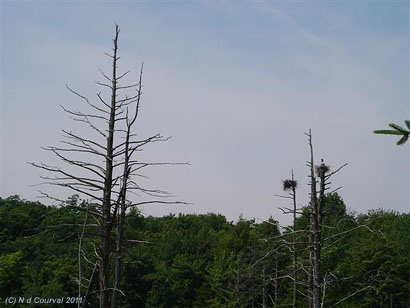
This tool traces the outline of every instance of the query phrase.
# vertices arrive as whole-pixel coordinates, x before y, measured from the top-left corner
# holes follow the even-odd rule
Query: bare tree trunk
[[[296,243],[296,215],[297,211],[296,192],[296,182],[294,178],[293,169],[292,171],[292,181],[293,185],[291,187],[292,191],[293,207],[293,247],[293,280],[293,297],[292,306],[293,308],[297,308],[297,253],[296,248],[297,250]]]
[[[125,192],[125,186],[124,186],[123,190],[120,210],[120,214],[118,216],[117,232],[116,243],[116,256],[115,260],[114,285],[114,289],[112,294],[111,305],[112,308],[117,308],[118,298],[118,294],[120,291],[121,267],[122,254],[123,238],[123,228],[125,220],[126,205]],[[126,186],[126,181],[128,177],[128,167],[124,174],[124,185]]]
[[[320,180],[319,198],[317,208],[317,222],[316,241],[317,259],[316,270],[318,274],[318,280],[321,279],[321,261],[322,239],[322,235],[321,230],[323,214],[324,200],[326,183],[325,180],[325,175],[329,168],[324,164],[322,158],[322,162],[320,166],[318,166],[316,170]],[[319,298],[321,298],[321,286],[318,290],[319,294]],[[317,281],[318,284],[321,284],[321,281]],[[318,307],[322,306],[320,302]]]
[[[131,170],[130,165],[130,158],[133,152],[130,148],[131,129],[137,118],[138,114],[141,95],[142,83],[142,79],[143,65],[141,68],[139,82],[138,84],[136,110],[131,120],[128,117],[128,108],[127,106],[126,123],[127,128],[126,135],[124,154],[124,161],[122,182],[122,186],[121,191],[119,197],[121,205],[120,208],[120,212],[117,216],[117,221],[116,253],[114,285],[114,290],[112,295],[111,304],[111,308],[117,308],[118,299],[118,295],[121,291],[120,289],[122,254],[122,250],[124,242],[123,236],[125,220],[126,211],[127,207],[126,203],[127,197],[127,185]]]
[[[277,195],[276,196],[284,198],[292,199],[293,205],[293,209],[287,209],[289,208],[282,209],[283,213],[286,214],[290,213],[293,214],[293,222],[291,230],[292,242],[290,242],[288,248],[292,253],[292,272],[290,276],[293,282],[292,297],[292,307],[295,308],[297,307],[297,288],[298,280],[297,282],[298,277],[297,272],[297,240],[296,220],[298,211],[297,206],[296,191],[297,185],[297,181],[295,180],[293,170],[292,170],[291,174],[291,178],[286,180],[282,181],[283,185],[283,190],[288,192],[289,196],[285,196]]]
[[[111,215],[111,197],[113,174],[113,163],[114,133],[116,113],[117,79],[117,47],[119,31],[118,25],[116,25],[116,30],[114,42],[111,87],[112,92],[111,97],[111,104],[108,133],[106,151],[106,161],[102,211],[102,224],[100,265],[99,274],[100,278],[99,282],[100,288],[100,308],[108,308],[110,301],[109,291],[110,286],[109,282],[110,270],[110,256],[111,234],[114,221]]]
[[[321,254],[320,256],[321,247],[317,235],[314,238],[314,243],[313,274],[313,307],[316,308],[320,308],[321,300],[321,284],[320,277],[321,273],[320,260]]]
[[[308,163],[310,170],[310,184],[311,188],[310,197],[310,216],[311,234],[310,239],[311,251],[310,255],[311,259],[312,271],[312,277],[309,283],[310,288],[312,292],[311,294],[312,298],[312,308],[320,308],[321,295],[320,272],[320,227],[318,219],[318,207],[316,185],[316,180],[314,168],[314,164],[313,149],[311,131],[310,129],[308,134],[308,139],[310,150],[310,160]]]
[[[316,167],[316,173],[320,181],[319,186],[319,198],[317,197],[315,169],[313,155],[313,149],[311,131],[309,130],[308,136],[311,155],[310,162],[307,163],[310,168],[311,188],[311,200],[310,204],[311,208],[311,236],[313,249],[311,253],[313,270],[312,271],[312,292],[313,300],[312,302],[313,308],[320,308],[322,303],[322,287],[321,258],[322,242],[321,233],[325,192],[326,188],[326,173],[330,170],[324,163],[322,158],[321,165]]]
[[[313,308],[313,264],[312,265],[313,257],[313,253],[312,248],[310,248],[309,255],[309,259],[308,278],[308,306],[309,308]],[[311,235],[309,235],[309,246],[310,244],[313,248],[313,236]]]
[[[275,303],[277,302],[278,298],[278,292],[279,282],[278,284],[279,273],[278,266],[279,268],[278,259],[278,249],[275,249],[275,271],[274,288],[274,297]]]
[[[99,268],[98,262],[96,262],[93,269],[89,282],[85,295],[82,302],[82,306],[80,307],[87,307],[88,304],[90,300],[92,291],[94,286],[97,282],[99,274],[98,272],[99,272],[98,268]]]
[[[131,134],[131,128],[137,117],[141,92],[141,83],[142,67],[139,84],[122,85],[121,80],[129,71],[117,76],[119,28],[116,24],[115,31],[113,54],[107,54],[112,60],[112,73],[110,78],[101,71],[108,83],[96,82],[101,86],[110,89],[109,97],[111,101],[104,99],[100,92],[97,95],[100,105],[95,105],[86,97],[72,90],[67,86],[68,90],[83,100],[94,112],[73,111],[61,106],[70,116],[75,121],[86,123],[96,132],[105,138],[102,142],[75,134],[70,131],[64,131],[64,147],[49,146],[44,149],[52,152],[71,168],[67,169],[41,163],[30,163],[36,167],[53,174],[49,176],[41,176],[46,182],[41,183],[67,188],[91,199],[96,206],[86,211],[98,221],[100,242],[95,249],[96,260],[82,306],[88,306],[91,294],[95,293],[99,294],[99,308],[106,308],[116,308],[118,304],[118,295],[120,291],[122,250],[124,241],[123,226],[125,222],[126,210],[129,205],[136,206],[155,203],[170,204],[188,204],[184,202],[151,200],[132,203],[127,197],[127,189],[141,192],[152,198],[170,196],[166,191],[145,188],[128,179],[145,167],[156,165],[180,165],[181,163],[157,162],[159,163],[141,162],[131,158],[132,154],[148,143],[169,140],[157,134],[142,140],[138,140],[135,134]],[[79,264],[79,295],[81,291],[82,274],[81,270],[82,244],[83,239],[81,236],[78,250]],[[103,162],[95,163],[91,158],[73,158],[67,155],[88,155],[101,158]],[[119,94],[123,89],[137,89],[137,94],[126,95],[120,99]],[[116,257],[114,271],[110,270],[110,261],[113,251]],[[128,117],[128,108],[136,103],[136,109],[133,116]],[[118,138],[117,134],[125,135],[126,142],[115,142]],[[103,120],[105,124],[102,130],[93,121]],[[115,243],[113,243],[113,226],[117,226]],[[110,283],[110,278],[114,273],[114,284]],[[41,193],[54,200],[59,200],[46,194]],[[75,209],[85,210],[79,206]],[[81,170],[81,175],[77,174]]]
[[[123,239],[123,227],[125,219],[125,211],[126,209],[125,200],[122,200],[121,205],[120,214],[118,218],[118,226],[116,242],[116,252],[114,280],[114,289],[112,294],[111,305],[112,308],[116,308],[118,300],[118,294],[120,291],[121,268],[122,253]]]
[[[317,244],[318,272],[321,276],[321,260],[322,238],[322,233],[321,233],[323,213],[324,204],[324,200],[326,187],[326,173],[330,170],[324,163],[322,158],[321,165],[316,167],[316,171],[320,181],[319,197],[317,209],[318,230],[317,231]],[[321,303],[320,307],[323,307],[324,303]],[[322,300],[324,302],[324,295]],[[321,277],[318,278],[321,279]]]
[[[79,237],[78,252],[78,299],[82,298],[81,297],[82,279],[82,266],[81,262],[82,256],[82,243],[87,223],[88,213],[88,203],[87,205],[86,212],[83,226],[82,231]],[[81,302],[79,301],[77,306],[80,308],[81,306]]]

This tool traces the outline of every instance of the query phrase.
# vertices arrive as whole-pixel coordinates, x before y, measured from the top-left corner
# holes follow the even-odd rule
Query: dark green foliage
[[[66,296],[74,296],[77,288],[75,280],[77,268],[76,252],[77,238],[71,239],[69,235],[71,230],[65,227],[55,229],[51,228],[64,221],[72,224],[76,219],[80,219],[76,213],[42,205],[39,203],[20,200],[18,196],[13,196],[5,199],[0,199],[0,222],[1,226],[0,251],[0,298],[17,295],[26,297],[35,296],[47,298],[60,298]],[[29,307],[43,307],[39,304],[34,304]],[[60,307],[70,307],[64,304]]]
[[[8,254],[4,254],[0,256],[0,297],[4,298],[9,296],[10,292],[14,292],[19,289],[17,288],[21,282],[21,280],[19,276],[20,268],[22,265],[23,254],[21,250],[16,251],[16,252]]]
[[[409,307],[410,301],[410,281],[409,277],[410,269],[410,261],[408,257],[410,254],[410,248],[408,244],[410,239],[410,215],[406,214],[401,214],[382,210],[369,212],[369,214],[357,218],[361,222],[368,222],[368,226],[373,230],[373,232],[363,229],[352,235],[349,246],[346,250],[346,258],[351,262],[343,262],[338,265],[341,272],[351,277],[350,282],[346,281],[345,288],[352,292],[354,288],[359,289],[365,286],[372,286],[368,290],[355,296],[353,300],[346,302],[345,307],[351,307],[352,303],[360,303],[359,307]]]
[[[134,210],[127,215],[125,234],[126,238],[145,242],[129,242],[124,249],[122,287],[126,297],[120,297],[119,305],[126,308],[143,307],[185,308],[190,307],[261,307],[264,295],[267,307],[273,307],[272,300],[281,305],[290,305],[292,298],[292,284],[290,278],[279,279],[276,291],[273,277],[287,275],[291,268],[291,256],[286,248],[281,249],[280,232],[276,221],[272,219],[261,223],[240,218],[236,223],[228,222],[223,216],[214,214],[169,216],[158,218],[142,216]],[[324,240],[323,247],[323,273],[333,277],[326,289],[325,307],[330,307],[355,292],[363,290],[341,302],[338,307],[376,308],[387,307],[410,307],[410,215],[380,210],[357,216],[348,214],[343,200],[336,194],[327,195],[324,206],[323,235]],[[2,300],[9,295],[51,297],[76,296],[78,263],[77,256],[79,226],[84,221],[84,214],[70,207],[70,202],[79,203],[74,197],[61,207],[46,207],[38,203],[24,201],[15,196],[0,200],[0,296]],[[297,230],[303,230],[308,226],[308,213],[297,218]],[[300,261],[307,257],[303,242],[305,236],[301,232],[298,257]],[[86,234],[84,249],[92,253],[93,246]],[[297,307],[307,307],[305,298],[301,296]],[[84,277],[88,278],[91,270],[83,263]],[[72,305],[59,305],[59,307],[75,307]],[[300,279],[307,278],[300,272]],[[93,298],[93,308],[97,301]],[[86,232],[93,232],[92,227]]]
[[[0,243],[9,243],[17,238],[21,236],[30,236],[37,232],[33,229],[39,226],[48,212],[47,208],[39,203],[29,202],[22,200],[20,200],[18,196],[12,196],[5,199],[0,199]],[[4,245],[0,245],[2,249],[6,249]],[[0,250],[1,253],[6,251]]]

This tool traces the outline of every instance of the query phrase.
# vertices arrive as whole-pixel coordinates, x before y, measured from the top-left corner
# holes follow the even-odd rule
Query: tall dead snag
[[[285,227],[286,231],[283,235],[280,235],[282,246],[291,252],[293,258],[292,267],[292,273],[279,277],[277,276],[270,278],[275,281],[284,278],[292,280],[293,284],[293,297],[292,306],[297,307],[297,293],[307,298],[308,308],[323,308],[330,301],[326,299],[326,291],[342,279],[337,277],[337,273],[333,273],[329,268],[322,269],[322,251],[326,252],[326,249],[344,236],[360,228],[364,228],[371,232],[375,232],[368,225],[369,222],[363,224],[355,225],[349,229],[345,230],[326,236],[326,232],[321,232],[324,230],[338,230],[338,225],[343,221],[348,221],[352,219],[344,217],[334,225],[325,225],[329,217],[329,199],[327,198],[342,187],[339,187],[330,191],[330,178],[348,164],[345,164],[331,171],[322,158],[320,165],[314,165],[314,154],[311,129],[307,134],[310,153],[310,158],[307,164],[309,171],[310,200],[308,206],[304,209],[298,209],[296,205],[296,191],[297,183],[294,178],[292,171],[292,178],[282,181],[283,189],[288,192],[289,196],[275,195],[275,196],[293,200],[293,208],[280,208],[284,214],[293,214],[293,226]],[[304,215],[308,220],[306,228],[297,230],[295,222],[298,214]],[[335,306],[360,292],[374,287],[370,285],[345,296],[331,307]],[[306,286],[307,293],[301,292],[302,287],[297,286]],[[303,258],[304,252],[308,252],[308,258]],[[304,239],[305,234],[307,234],[307,240]],[[307,279],[303,276],[307,275]]]
[[[280,241],[282,244],[278,247],[282,247],[286,248],[286,251],[290,251],[292,255],[292,265],[290,273],[280,277],[276,276],[273,280],[286,279],[290,279],[292,282],[292,307],[295,308],[297,307],[297,303],[298,285],[303,284],[298,278],[298,272],[305,267],[297,261],[298,253],[298,238],[297,234],[305,230],[296,230],[296,224],[297,214],[303,214],[302,210],[297,208],[297,201],[296,197],[297,181],[295,180],[293,170],[292,170],[290,179],[286,179],[282,181],[282,187],[284,191],[288,193],[288,195],[274,195],[274,196],[286,199],[292,199],[292,208],[286,207],[277,207],[285,214],[292,214],[293,221],[291,226],[282,227],[285,229],[285,233],[279,236],[281,238]],[[277,253],[275,251],[275,256]]]
[[[315,174],[314,165],[313,147],[312,140],[311,129],[307,134],[310,151],[310,160],[306,163],[310,170],[310,174],[309,176],[310,180],[309,184],[311,189],[310,194],[309,212],[310,216],[310,234],[309,239],[310,245],[310,258],[311,268],[308,279],[310,297],[309,306],[316,308],[320,308],[321,291],[320,278],[320,261],[321,245],[319,240],[320,236],[320,223],[321,213],[320,215],[317,199],[317,182]]]
[[[297,182],[294,178],[293,169],[291,175],[291,179],[287,179],[283,181],[283,190],[288,191],[293,203],[293,207],[292,212],[293,216],[292,237],[293,242],[292,243],[293,256],[292,265],[292,272],[293,270],[292,277],[293,282],[292,303],[292,307],[295,308],[297,307],[297,263],[296,230],[296,223],[297,209],[296,194]]]
[[[297,186],[297,181],[295,180],[293,170],[292,170],[291,174],[291,178],[282,181],[282,187],[285,192],[289,192],[287,196],[279,195],[274,196],[287,199],[292,199],[292,208],[284,207],[285,208],[279,207],[279,209],[285,214],[292,214],[293,218],[292,226],[284,227],[286,230],[285,236],[291,236],[291,240],[285,239],[287,238],[282,239],[283,244],[292,254],[292,269],[291,274],[284,276],[287,278],[291,278],[293,287],[292,292],[292,307],[295,308],[297,307],[297,295],[298,291],[297,286],[302,283],[298,280],[298,276],[297,272],[304,266],[298,266],[297,258],[298,256],[297,249],[298,251],[297,243],[298,245],[297,233],[299,232],[296,228],[296,224],[297,214],[304,214],[301,210],[297,208],[296,192]]]
[[[123,230],[128,207],[154,203],[163,203],[167,204],[186,203],[174,201],[162,201],[161,197],[170,197],[169,193],[160,190],[145,188],[132,180],[144,168],[156,165],[174,165],[180,163],[156,162],[142,162],[133,157],[135,153],[142,150],[143,146],[151,143],[169,140],[157,134],[144,139],[137,139],[136,134],[132,132],[139,110],[139,106],[142,93],[142,66],[138,83],[123,85],[123,78],[130,72],[118,73],[118,40],[120,29],[116,24],[112,54],[105,54],[112,60],[112,70],[110,77],[100,70],[105,81],[96,83],[109,92],[106,98],[101,92],[97,94],[97,103],[93,103],[86,97],[76,92],[67,86],[70,91],[86,103],[92,112],[75,111],[62,107],[74,120],[87,124],[97,136],[96,138],[84,137],[70,131],[63,130],[64,147],[48,147],[44,149],[52,152],[65,163],[66,169],[45,164],[30,163],[50,174],[41,178],[45,180],[42,184],[48,184],[70,189],[82,197],[86,197],[93,206],[92,210],[88,210],[87,214],[98,222],[100,231],[99,241],[94,250],[95,262],[87,261],[92,264],[93,269],[84,296],[83,307],[87,306],[92,294],[99,294],[99,308],[117,308],[119,295],[124,293],[120,290],[122,250],[127,242],[140,242],[136,240],[125,240]],[[133,203],[128,196],[136,192],[148,198],[143,201]],[[116,262],[111,262],[114,254]],[[109,267],[114,263],[114,271]],[[77,210],[86,210],[79,206]],[[125,89],[129,94],[123,93]]]
[[[103,193],[102,212],[102,224],[100,264],[99,278],[100,294],[100,307],[108,307],[109,297],[109,290],[110,286],[109,282],[110,274],[109,268],[110,264],[110,249],[111,233],[114,221],[111,212],[112,205],[111,200],[113,177],[114,144],[114,131],[116,119],[117,95],[117,66],[118,56],[117,58],[119,28],[116,25],[116,31],[114,41],[112,72],[111,87],[111,102],[108,126],[108,133],[106,149],[106,163]]]
[[[322,226],[324,202],[326,192],[329,188],[330,183],[329,180],[331,176],[348,164],[343,165],[331,173],[328,165],[325,165],[323,159],[321,160],[321,164],[317,166],[314,165],[313,147],[311,129],[307,134],[310,151],[310,160],[306,163],[310,170],[309,181],[310,189],[310,201],[309,205],[310,223],[310,233],[309,240],[311,269],[308,275],[308,281],[310,297],[309,302],[309,307],[318,308],[323,307],[322,286],[324,285],[322,276],[323,276],[321,268],[322,234]],[[319,184],[319,191],[317,191],[317,184]],[[332,191],[333,192],[342,187],[340,187]]]
[[[311,189],[310,194],[310,202],[309,206],[310,212],[310,243],[311,251],[310,255],[311,265],[311,276],[309,279],[310,292],[312,297],[311,305],[315,308],[320,308],[322,299],[322,284],[321,280],[322,276],[321,269],[321,251],[322,247],[321,232],[323,213],[323,205],[326,186],[326,174],[330,169],[324,164],[323,159],[321,165],[315,167],[314,162],[311,130],[307,133],[310,152],[310,160],[307,164],[310,170],[310,185]],[[317,184],[319,181],[319,191],[317,196]]]
[[[309,246],[309,253],[310,267],[308,275],[308,287],[309,301],[308,299],[309,308],[318,308],[318,302],[320,299],[320,284],[318,280],[320,273],[320,267],[317,261],[318,261],[316,252],[320,251],[316,249],[318,248],[315,244],[316,236],[319,229],[317,218],[317,200],[316,183],[316,179],[314,171],[314,163],[313,150],[311,130],[309,128],[309,133],[307,133],[310,150],[310,159],[307,163],[307,165],[310,169],[310,176],[309,174],[310,182],[309,181],[310,189],[310,196],[309,209],[310,223]],[[316,274],[316,280],[314,279]]]
[[[118,301],[118,295],[120,290],[122,250],[124,243],[123,231],[127,206],[127,189],[129,184],[128,180],[132,169],[132,162],[130,163],[132,155],[137,148],[131,146],[131,130],[137,118],[139,109],[140,100],[142,92],[142,79],[143,65],[141,68],[137,92],[136,107],[133,116],[129,119],[129,111],[127,106],[126,115],[126,130],[125,134],[123,167],[123,173],[120,193],[118,201],[120,205],[116,208],[115,213],[120,212],[117,215],[117,229],[115,255],[114,290],[112,294],[111,307],[116,308]]]

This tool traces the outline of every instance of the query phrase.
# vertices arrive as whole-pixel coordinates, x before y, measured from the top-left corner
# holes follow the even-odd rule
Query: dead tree
[[[138,85],[135,111],[133,116],[129,119],[129,110],[127,107],[125,116],[126,126],[126,133],[124,145],[124,156],[122,164],[123,170],[122,180],[120,193],[118,197],[118,202],[114,212],[117,217],[117,229],[115,253],[114,288],[111,301],[111,307],[116,308],[118,301],[118,295],[120,291],[122,249],[124,244],[123,231],[127,206],[127,191],[129,183],[128,182],[132,168],[130,162],[133,152],[137,149],[130,144],[131,132],[132,127],[137,119],[142,91],[142,75],[143,67],[142,65]]]
[[[292,303],[292,307],[295,308],[297,307],[297,279],[298,281],[297,274],[297,253],[296,240],[297,242],[296,235],[296,225],[297,209],[296,194],[297,182],[294,178],[293,169],[291,173],[291,179],[283,180],[283,187],[284,191],[289,191],[289,194],[292,199],[293,204],[293,208],[292,212],[293,216],[292,239],[293,241],[292,245],[293,255],[292,265],[293,269],[292,268],[293,274],[293,286]]]
[[[120,288],[122,251],[126,242],[124,238],[124,226],[127,208],[144,204],[159,203],[172,204],[185,202],[165,201],[159,197],[170,197],[169,193],[160,190],[145,188],[133,180],[141,170],[149,166],[175,164],[180,163],[157,162],[141,162],[134,157],[145,145],[170,139],[157,134],[144,139],[137,139],[137,135],[132,132],[139,110],[140,101],[142,93],[142,66],[138,82],[133,84],[123,84],[123,79],[130,72],[119,73],[118,39],[120,30],[116,24],[112,54],[106,53],[112,62],[112,70],[110,76],[100,71],[105,82],[96,82],[100,86],[108,90],[108,95],[104,96],[100,91],[97,95],[97,104],[67,86],[68,90],[87,104],[91,112],[75,111],[62,106],[63,110],[74,120],[86,124],[99,138],[85,137],[70,131],[63,130],[64,146],[60,147],[51,146],[44,149],[54,154],[66,164],[65,168],[53,166],[43,163],[30,163],[36,167],[47,172],[47,176],[42,176],[43,183],[69,189],[89,199],[90,203],[94,204],[93,210],[87,210],[88,215],[93,217],[98,223],[100,227],[99,243],[95,249],[95,259],[91,276],[84,296],[83,307],[86,307],[92,294],[98,293],[100,308],[116,308],[118,304],[118,294],[123,294]],[[136,192],[146,195],[149,199],[139,202],[132,202],[129,195]],[[113,249],[115,257],[114,274],[110,267]],[[114,283],[109,279],[114,276]],[[97,163],[94,158],[100,159]],[[78,207],[79,211],[85,209]]]
[[[361,228],[364,228],[371,232],[375,232],[366,224],[360,224],[324,237],[322,236],[323,228],[337,230],[339,224],[343,221],[354,219],[345,218],[337,222],[335,227],[323,224],[324,217],[328,215],[325,210],[326,196],[335,192],[342,187],[339,187],[330,191],[330,178],[348,164],[343,164],[342,166],[331,171],[322,158],[320,165],[314,165],[314,156],[311,129],[307,134],[310,153],[310,158],[307,164],[309,171],[310,200],[309,204],[306,208],[301,210],[296,207],[296,192],[297,182],[294,180],[293,171],[291,179],[283,180],[283,189],[289,192],[289,196],[275,195],[275,196],[293,200],[293,208],[280,208],[284,214],[293,214],[293,225],[290,227],[283,227],[288,231],[283,234],[278,236],[282,244],[278,246],[292,253],[292,273],[279,276],[275,275],[271,280],[278,281],[281,279],[288,279],[292,280],[293,286],[293,297],[292,306],[296,308],[297,302],[297,294],[304,296],[307,300],[309,308],[321,308],[325,307],[326,291],[341,280],[337,276],[328,269],[322,269],[322,250],[325,251],[330,246],[341,239],[346,235]],[[304,215],[309,218],[308,227],[304,230],[296,230],[295,222],[298,214]],[[374,287],[370,285],[346,295],[330,307],[335,307],[340,303],[363,291]],[[307,292],[303,293],[298,285],[305,287]],[[279,250],[276,249],[265,256],[272,255]],[[303,259],[303,255],[308,251],[308,258]],[[299,277],[306,275],[307,278]],[[293,236],[289,241],[289,236]],[[297,234],[300,234],[299,239]]]
[[[309,284],[310,292],[312,297],[311,304],[313,308],[320,308],[321,306],[322,295],[321,290],[322,286],[321,279],[322,274],[321,271],[321,251],[322,247],[321,234],[321,229],[323,214],[323,204],[326,184],[325,182],[326,174],[330,169],[324,164],[322,158],[322,164],[316,167],[316,174],[318,175],[320,184],[319,193],[319,197],[317,194],[317,185],[318,181],[315,174],[315,170],[311,129],[307,134],[310,151],[310,160],[306,163],[310,170],[310,201],[309,207],[310,219],[310,253],[311,273],[309,279]]]
[[[317,197],[317,181],[314,169],[314,162],[311,129],[307,135],[310,149],[310,161],[307,162],[307,165],[310,169],[310,195],[309,211],[310,219],[310,234],[309,239],[310,245],[310,262],[311,268],[308,279],[309,291],[311,298],[309,301],[309,305],[313,308],[320,308],[321,291],[320,280],[320,254],[321,250],[319,238],[320,236],[320,224],[319,220],[321,217],[318,206]]]
[[[296,219],[298,213],[302,213],[297,207],[296,192],[297,186],[297,182],[294,177],[293,170],[292,170],[290,179],[283,180],[282,183],[283,191],[288,192],[288,196],[278,195],[274,196],[292,200],[292,208],[286,208],[279,207],[280,210],[282,210],[283,214],[292,214],[293,218],[293,222],[291,227],[284,227],[288,231],[285,236],[290,235],[292,238],[291,243],[287,240],[282,240],[284,244],[292,254],[292,272],[290,276],[288,276],[292,281],[293,288],[292,291],[292,307],[295,308],[297,307],[297,285],[300,284],[297,273],[299,269],[298,270],[297,253],[297,240]]]
[[[322,296],[323,276],[321,266],[322,260],[321,256],[323,239],[322,241],[322,226],[324,203],[326,191],[329,190],[330,180],[331,176],[347,165],[346,163],[331,173],[329,167],[325,164],[323,159],[321,160],[321,164],[317,166],[314,165],[314,156],[311,129],[307,134],[310,151],[310,160],[306,163],[310,171],[309,179],[310,178],[309,184],[311,189],[310,194],[309,212],[310,216],[310,234],[309,239],[310,245],[310,259],[311,269],[308,276],[309,293],[311,294],[311,300],[309,300],[309,306],[315,308],[321,308],[324,300]],[[342,187],[338,187],[329,193],[335,192]],[[319,184],[319,191],[317,191],[317,184]]]

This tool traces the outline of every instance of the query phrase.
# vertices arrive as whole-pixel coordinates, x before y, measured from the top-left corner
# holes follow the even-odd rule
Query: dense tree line
[[[293,283],[291,279],[293,255],[284,244],[292,236],[273,219],[263,222],[240,218],[235,222],[227,221],[225,217],[217,214],[197,215],[171,215],[159,218],[142,216],[134,207],[128,212],[124,233],[126,239],[131,239],[124,248],[123,263],[122,290],[125,296],[119,298],[119,307],[165,307],[273,307],[281,305],[292,305]],[[324,289],[325,297],[325,307],[410,307],[410,215],[383,210],[375,210],[365,214],[354,215],[346,211],[346,206],[340,196],[335,193],[326,197],[323,226],[323,238],[329,238],[323,243],[322,265],[327,284]],[[78,243],[86,213],[77,208],[84,205],[74,196],[57,207],[48,207],[36,202],[24,201],[15,196],[0,200],[0,306],[4,304],[4,299],[9,296],[63,297],[76,295],[78,291]],[[84,250],[92,253],[95,239],[92,224],[83,235],[91,239],[84,242]],[[305,231],[310,223],[307,208],[306,215],[300,215],[295,222],[296,230]],[[308,252],[302,249],[307,236],[301,231],[297,241],[301,249],[297,256],[301,264]],[[298,285],[298,307],[307,307],[304,284]],[[90,267],[83,263],[84,278],[90,274]],[[301,282],[307,278],[302,270],[298,275]],[[91,307],[98,307],[95,296],[91,301]],[[58,307],[73,307],[73,304],[63,304]],[[32,307],[44,307],[33,303]]]

